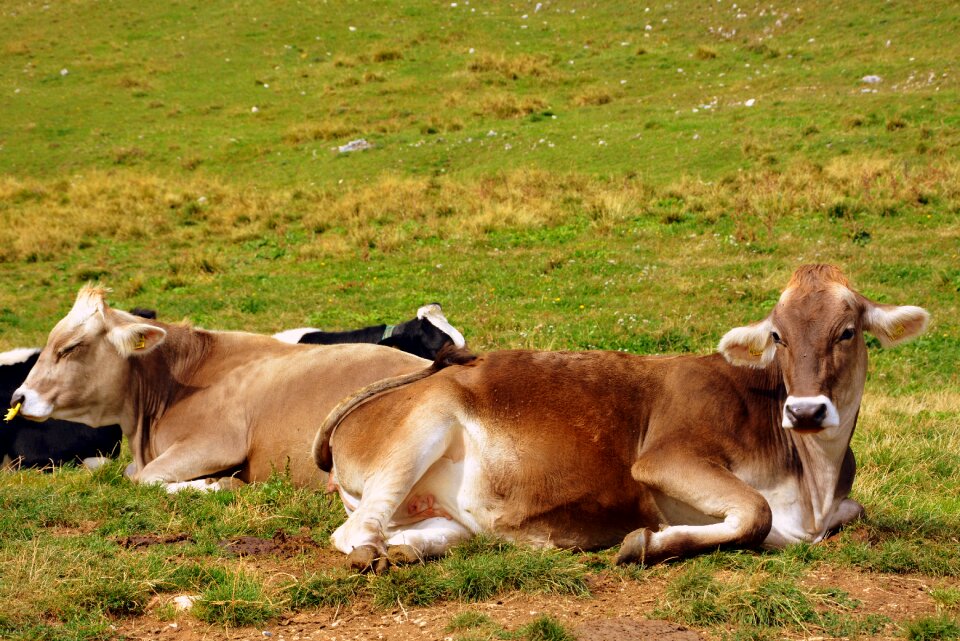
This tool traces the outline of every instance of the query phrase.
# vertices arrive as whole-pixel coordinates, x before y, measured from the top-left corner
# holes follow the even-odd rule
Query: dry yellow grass
[[[547,108],[547,104],[544,100],[537,97],[530,97],[518,98],[511,94],[500,93],[486,96],[480,102],[477,113],[481,115],[489,115],[501,119],[518,118]]]
[[[358,128],[341,120],[332,120],[334,121],[312,122],[300,123],[288,129],[285,135],[285,141],[296,144],[317,141],[328,141],[342,139],[358,133]]]
[[[523,54],[512,56],[501,54],[478,53],[470,61],[467,66],[468,70],[475,73],[494,73],[510,79],[518,79],[522,77],[531,77],[547,79],[554,77],[551,69],[552,63],[547,56]]]
[[[595,106],[607,104],[613,101],[614,97],[612,93],[607,89],[603,87],[590,87],[572,97],[572,103],[577,106]]]
[[[255,190],[199,177],[191,179],[144,176],[131,169],[90,173],[67,180],[49,181],[0,177],[0,261],[41,260],[105,239],[189,240],[208,233],[227,241],[242,242],[286,226],[302,227],[312,234],[300,252],[340,252],[349,247],[396,247],[408,241],[426,237],[465,238],[504,228],[524,228],[560,224],[576,216],[587,216],[598,231],[609,231],[623,220],[651,215],[670,223],[670,217],[696,216],[708,221],[727,215],[735,221],[737,235],[748,240],[773,229],[781,218],[812,212],[837,218],[840,224],[852,224],[858,214],[897,215],[892,203],[903,209],[929,199],[960,201],[960,163],[913,167],[873,158],[842,158],[821,167],[806,164],[780,171],[741,172],[717,183],[685,178],[663,188],[653,188],[634,178],[611,183],[581,175],[522,170],[476,179],[384,176],[373,182],[342,190]],[[331,136],[336,125],[319,125],[318,131],[297,136]],[[437,125],[447,130],[458,125],[453,122]]]

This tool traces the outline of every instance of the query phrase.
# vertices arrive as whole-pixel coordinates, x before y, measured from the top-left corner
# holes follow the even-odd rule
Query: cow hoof
[[[414,547],[404,544],[391,546],[387,547],[387,557],[391,565],[413,564],[422,562],[422,557]]]
[[[386,556],[382,554],[374,547],[370,545],[365,545],[356,547],[348,554],[348,563],[350,568],[355,571],[362,573],[372,572],[376,574],[382,574],[388,569],[388,560]]]
[[[648,528],[640,528],[628,534],[623,541],[615,561],[616,565],[621,565],[629,563],[642,563],[651,564],[651,559],[647,558],[647,550],[650,542],[651,532]]]

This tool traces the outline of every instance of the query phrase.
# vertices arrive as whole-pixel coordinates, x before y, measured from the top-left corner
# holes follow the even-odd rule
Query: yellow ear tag
[[[15,418],[19,412],[22,406],[22,403],[17,403],[16,405],[8,409],[6,413],[4,418],[5,422],[9,422]]]
[[[752,356],[760,356],[762,355],[764,351],[763,349],[759,349],[759,350],[753,347],[752,346],[749,350],[749,354]]]
[[[146,347],[146,343],[145,339],[143,335],[140,335],[136,344],[135,345],[135,350],[141,350],[145,348]]]
[[[896,339],[902,337],[905,331],[903,324],[897,324],[893,329],[891,333],[892,337]]]

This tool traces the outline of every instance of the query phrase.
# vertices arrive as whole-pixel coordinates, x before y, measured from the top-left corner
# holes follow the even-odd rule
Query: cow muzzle
[[[26,419],[36,421],[44,421],[51,417],[54,409],[52,405],[42,400],[36,392],[28,388],[22,386],[13,393],[9,406],[14,407],[20,404],[19,414]]]
[[[784,405],[782,427],[790,429],[807,430],[816,430],[839,426],[839,414],[833,402],[824,395],[812,397],[788,397]]]

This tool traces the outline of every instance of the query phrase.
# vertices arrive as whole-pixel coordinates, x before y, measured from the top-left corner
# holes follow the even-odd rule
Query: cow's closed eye
[[[59,360],[69,356],[70,354],[75,353],[82,344],[83,343],[74,343],[74,344],[66,346],[62,348],[57,351],[57,359]]]

